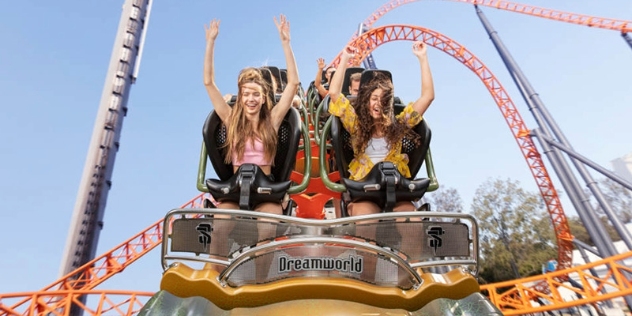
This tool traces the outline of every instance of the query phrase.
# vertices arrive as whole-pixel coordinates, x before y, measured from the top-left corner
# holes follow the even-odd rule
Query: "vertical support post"
[[[628,33],[624,32],[621,34],[624,39],[628,44],[630,47],[631,49],[632,47],[632,38]]]
[[[111,178],[116,154],[119,148],[123,119],[127,112],[127,102],[129,97],[131,85],[135,80],[140,59],[140,54],[150,9],[150,0],[125,0],[113,48],[100,103],[72,217],[66,245],[60,269],[60,275],[64,276],[80,267],[93,259],[96,252],[100,232],[103,227],[103,218],[107,197],[112,184]]]
[[[590,236],[595,243],[600,254],[604,258],[616,255],[617,252],[609,235],[590,204],[588,199],[583,192],[567,163],[557,148],[550,148],[546,142],[541,140],[540,144],[553,154],[548,156],[553,166],[558,165],[557,173],[570,196],[577,195],[571,199]],[[481,10],[475,5],[476,12],[494,45],[498,51],[509,72],[530,109],[544,136],[550,138],[549,127],[561,143],[572,150],[565,137],[524,74],[507,49]],[[571,160],[605,212],[616,228],[618,219],[603,196],[583,164],[571,157]],[[628,306],[632,306],[632,297],[626,295],[625,299]],[[541,132],[536,129],[536,133]],[[618,233],[623,236],[623,232]]]
[[[616,251],[612,245],[612,241],[605,242],[610,239],[601,223],[592,208],[580,185],[578,183],[568,165],[557,148],[551,148],[547,146],[545,150],[554,168],[569,196],[588,232],[595,242],[600,253],[604,258],[616,254]],[[476,11],[483,25],[490,37],[523,97],[541,130],[542,134],[552,139],[549,129],[550,125],[548,125],[540,110],[544,106],[513,58],[500,39],[497,33],[493,28],[480,9],[476,6]]]
[[[373,54],[368,54],[366,58],[363,61],[363,65],[365,69],[377,69],[374,59],[372,55]],[[367,27],[362,23],[360,23],[358,30],[358,36],[360,36],[367,31],[368,31]]]

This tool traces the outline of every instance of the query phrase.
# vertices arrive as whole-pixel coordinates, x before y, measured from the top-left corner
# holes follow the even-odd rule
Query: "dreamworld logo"
[[[286,256],[282,256],[278,258],[278,273],[285,273],[293,271],[336,271],[354,273],[362,273],[364,264],[363,257],[350,254],[348,258],[316,257],[305,257],[297,258]]]

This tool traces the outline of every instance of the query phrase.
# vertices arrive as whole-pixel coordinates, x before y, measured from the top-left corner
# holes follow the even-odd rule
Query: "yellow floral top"
[[[340,118],[344,127],[351,135],[355,135],[358,127],[356,123],[357,116],[353,107],[348,99],[342,93],[335,102],[330,102],[328,112]],[[355,157],[349,164],[350,180],[360,180],[368,174],[374,165],[366,153],[359,155],[355,153]],[[401,154],[402,145],[400,141],[390,149],[383,161],[388,161],[393,163],[401,174],[408,178],[412,177],[408,166],[409,158],[406,154]],[[422,121],[423,117],[413,109],[411,101],[404,109],[401,113],[396,116],[397,121],[412,128]],[[354,141],[354,137],[352,137],[352,142]]]

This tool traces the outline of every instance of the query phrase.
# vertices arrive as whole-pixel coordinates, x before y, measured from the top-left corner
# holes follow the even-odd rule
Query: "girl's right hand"
[[[355,47],[351,46],[346,46],[342,53],[343,57],[346,57],[350,59],[356,56],[357,50]]]
[[[427,52],[427,44],[426,44],[422,41],[415,41],[413,44],[413,52],[416,56],[421,57],[422,57],[426,56]]]
[[[207,27],[205,24],[206,40],[209,41],[214,40],[217,38],[219,31],[219,27],[220,21],[216,19],[213,19]]]

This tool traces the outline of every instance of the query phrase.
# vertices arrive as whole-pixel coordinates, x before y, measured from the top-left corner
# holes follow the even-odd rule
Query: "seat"
[[[348,67],[350,68],[346,68],[345,73],[343,80],[342,90],[342,94],[348,97],[350,96],[349,85],[350,87],[351,82],[350,78],[352,74],[357,73],[363,73],[364,69],[365,68],[359,67]]]
[[[390,212],[398,201],[411,201],[419,199],[424,195],[432,180],[426,178],[420,179],[413,179],[423,164],[428,151],[432,132],[424,119],[412,129],[421,137],[419,147],[410,139],[406,138],[402,139],[402,153],[407,154],[409,158],[408,165],[413,178],[403,177],[391,162],[383,162],[376,164],[365,178],[357,181],[349,179],[348,167],[354,156],[351,144],[351,135],[344,127],[338,117],[332,117],[331,128],[331,143],[334,149],[336,165],[346,189],[343,195],[342,215],[347,217],[346,206],[349,202],[368,201],[374,202],[385,212]],[[373,77],[375,72],[383,72],[391,78],[390,72],[383,70],[365,70],[362,75],[361,86]],[[393,104],[395,115],[399,114],[405,107],[401,102]],[[394,99],[399,102],[399,97]]]
[[[282,78],[281,70],[277,67],[273,66],[265,66],[260,68],[261,69],[266,69],[270,71],[270,73],[276,84],[276,88],[275,93],[280,95],[283,91],[284,86]],[[267,80],[265,72],[261,72],[264,74],[264,78]]]
[[[213,111],[208,115],[203,128],[203,137],[208,156],[219,179],[207,179],[205,183],[208,190],[215,200],[219,202],[233,202],[238,204],[241,210],[252,210],[258,205],[265,202],[281,203],[285,197],[291,184],[290,175],[295,165],[301,132],[301,123],[298,111],[294,108],[290,108],[283,121],[278,131],[278,141],[277,150],[271,172],[274,181],[264,175],[260,168],[253,164],[244,164],[234,173],[232,163],[224,163],[225,151],[224,145],[226,141],[226,128],[217,114]],[[292,205],[288,205],[284,210],[284,215],[290,215]]]

